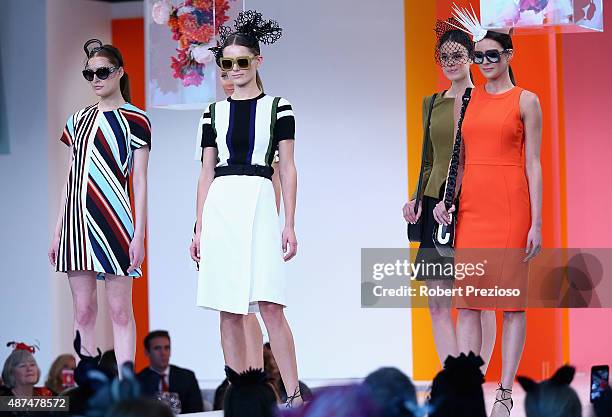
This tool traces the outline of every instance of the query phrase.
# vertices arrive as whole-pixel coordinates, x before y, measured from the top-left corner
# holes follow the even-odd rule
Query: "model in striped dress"
[[[221,45],[216,52],[218,63],[234,82],[234,92],[228,99],[210,104],[201,118],[198,136],[202,147],[202,168],[198,183],[196,231],[191,248],[191,257],[200,264],[196,305],[220,312],[221,341],[226,365],[239,373],[250,367],[261,367],[262,358],[253,357],[250,345],[261,342],[260,335],[248,327],[248,313],[259,310],[267,329],[271,346],[289,397],[286,405],[299,405],[302,401],[299,389],[294,340],[283,310],[286,305],[285,263],[297,254],[297,241],[294,228],[297,176],[293,155],[295,122],[291,104],[286,99],[265,95],[257,70],[262,62],[258,42],[272,43],[279,37],[280,30],[275,22],[264,22],[259,13],[248,11],[239,14],[234,31],[221,30]],[[285,223],[281,233],[271,176],[274,153],[279,149],[279,166]]]
[[[131,300],[132,278],[141,277],[141,267],[144,257],[144,240],[146,220],[146,176],[151,137],[150,124],[145,112],[129,103],[129,89],[120,52],[112,46],[90,41],[85,47],[88,58],[83,74],[100,100],[97,104],[86,107],[69,117],[60,140],[71,148],[72,155],[63,208],[60,212],[49,256],[57,272],[67,272],[74,301],[74,329],[80,331],[84,348],[91,354],[95,352],[94,333],[97,309],[96,278],[105,279],[107,296],[111,315],[118,364],[135,359],[135,328]],[[132,177],[135,197],[133,202],[130,195],[130,177]],[[132,202],[136,212],[135,217],[132,210]]]

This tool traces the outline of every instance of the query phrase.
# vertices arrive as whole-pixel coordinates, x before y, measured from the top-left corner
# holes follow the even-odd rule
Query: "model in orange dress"
[[[508,416],[512,407],[512,387],[524,347],[526,328],[525,305],[528,274],[528,261],[539,252],[541,244],[541,176],[540,155],[541,133],[541,109],[536,95],[515,85],[509,63],[514,53],[510,35],[498,32],[488,31],[484,38],[476,42],[474,60],[487,80],[486,85],[474,89],[462,126],[462,148],[457,182],[461,187],[455,239],[456,258],[486,255],[490,259],[483,276],[478,280],[479,286],[520,289],[522,297],[518,299],[503,297],[469,297],[458,301],[457,339],[459,351],[465,353],[472,351],[479,355],[482,346],[481,311],[491,309],[504,311],[502,358],[502,376],[491,416]],[[436,207],[434,216],[438,222],[448,224],[455,207],[451,207],[447,213],[443,202]],[[465,255],[466,248],[485,249],[477,253],[471,252]],[[459,286],[467,284],[457,280]]]

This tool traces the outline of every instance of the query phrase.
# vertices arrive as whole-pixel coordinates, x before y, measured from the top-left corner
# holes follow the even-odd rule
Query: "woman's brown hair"
[[[89,56],[88,60],[96,56],[101,57],[108,59],[111,64],[118,67],[124,67],[123,57],[118,49],[112,45],[106,44],[99,48],[94,49]],[[131,102],[130,84],[128,75],[124,68],[124,73],[120,80],[120,88],[123,99],[127,102]]]

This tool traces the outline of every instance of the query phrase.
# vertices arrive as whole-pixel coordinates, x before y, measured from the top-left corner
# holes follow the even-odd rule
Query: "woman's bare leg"
[[[526,314],[523,310],[518,312],[504,312],[504,316],[502,340],[502,374],[501,381],[502,387],[508,390],[512,390],[514,381],[522,355],[524,347],[526,335]],[[510,409],[510,400],[505,400],[494,405],[491,415],[492,417],[507,416],[508,412],[504,404]],[[509,393],[504,394],[498,390],[496,394],[496,399],[509,398]]]
[[[455,329],[451,314],[451,297],[443,296],[430,296],[428,299],[430,314],[432,322],[432,330],[435,344],[442,366],[448,356],[456,357],[458,353],[457,341]],[[426,280],[428,288],[451,289],[454,284],[454,280],[436,280]]]
[[[246,345],[247,367],[258,368],[264,368],[263,353],[263,336],[259,322],[255,313],[248,314],[248,315],[244,321],[246,338]]]
[[[113,331],[114,347],[119,373],[121,376],[121,366],[126,362],[135,362],[136,338],[136,328],[132,304],[132,287],[134,278],[125,276],[120,276],[109,274],[105,274],[105,282],[106,294]]]
[[[483,375],[485,375],[489,366],[495,343],[496,339],[496,313],[492,310],[486,310],[481,313],[482,344],[481,351],[481,355],[480,355],[485,363],[481,368]]]
[[[299,387],[295,346],[292,333],[283,311],[283,306],[278,304],[267,302],[259,302],[260,310],[263,320],[267,329],[270,341],[270,345],[281,375],[288,396],[292,396],[297,390],[299,393]],[[303,401],[301,397],[297,397],[293,402],[293,406],[302,404]]]
[[[246,315],[230,313],[221,311],[220,314],[220,324],[221,340],[225,364],[235,371],[240,373],[247,369],[247,346],[245,328]]]
[[[472,351],[475,355],[480,355],[482,346],[482,342],[481,311],[477,310],[463,309],[459,309],[457,323],[457,342],[459,352],[467,354]]]
[[[96,280],[96,273],[89,271],[72,271],[67,273],[73,301],[74,321],[73,327],[74,332],[79,331],[81,337],[82,353],[91,356],[95,356],[96,352],[95,337],[95,327],[98,309],[97,301]]]

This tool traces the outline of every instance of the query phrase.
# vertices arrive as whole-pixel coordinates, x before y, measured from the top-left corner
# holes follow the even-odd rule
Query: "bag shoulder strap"
[[[414,208],[415,215],[418,211],[419,203],[421,199],[424,164],[430,140],[430,122],[433,109],[434,103],[437,97],[438,93],[434,93],[431,98],[428,110],[426,127],[424,133],[422,149],[421,164],[418,183],[417,190],[416,200]]]
[[[450,161],[447,176],[444,197],[444,201],[447,211],[453,204],[457,178],[459,161],[462,141],[462,124],[471,96],[472,88],[467,88],[462,98],[462,107],[461,107],[457,130]]]

